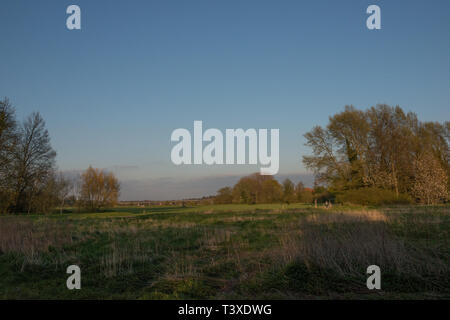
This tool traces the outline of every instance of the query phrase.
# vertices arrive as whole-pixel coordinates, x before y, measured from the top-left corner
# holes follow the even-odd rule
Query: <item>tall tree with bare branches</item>
[[[0,213],[7,211],[13,200],[13,193],[11,189],[13,178],[11,174],[13,167],[13,157],[18,138],[17,126],[16,122],[14,109],[7,98],[0,101]]]
[[[56,153],[51,147],[49,134],[45,126],[45,122],[39,113],[33,113],[25,120],[19,130],[19,135],[18,143],[14,151],[14,165],[13,172],[15,183],[15,190],[14,212],[28,212],[32,211],[32,204],[34,198],[40,189],[44,188],[49,179],[53,177]]]

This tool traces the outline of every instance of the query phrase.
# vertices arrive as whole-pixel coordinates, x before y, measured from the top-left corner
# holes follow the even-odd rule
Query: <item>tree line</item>
[[[285,179],[281,185],[272,175],[262,175],[259,173],[255,173],[242,178],[232,187],[226,187],[219,189],[214,199],[214,204],[242,203],[249,204],[266,203],[283,202],[287,203],[300,202],[313,202],[313,194],[311,189],[305,188],[302,182],[300,182],[296,185],[289,179]]]
[[[324,186],[339,202],[358,202],[362,199],[367,202],[389,199],[393,202],[406,202],[410,201],[431,204],[449,201],[450,170],[449,157],[450,122],[420,122],[416,114],[411,112],[405,113],[399,106],[393,107],[382,104],[365,110],[358,110],[352,106],[346,106],[344,111],[331,116],[325,128],[317,126],[304,135],[307,140],[306,145],[312,148],[312,155],[303,157],[303,164],[315,173],[316,183]]]
[[[304,135],[307,141],[305,145],[312,149],[312,155],[303,156],[304,166],[315,174],[315,185],[312,193],[305,193],[300,186],[293,187],[292,182],[286,181],[281,185],[271,176],[252,175],[241,179],[235,186],[220,189],[215,199],[217,203],[265,203],[287,201],[309,202],[314,201],[365,204],[421,203],[428,204],[447,203],[450,199],[449,189],[450,185],[450,151],[449,147],[450,131],[450,122],[425,122],[419,121],[416,114],[411,112],[405,113],[399,106],[393,107],[382,104],[360,111],[352,106],[346,106],[344,111],[331,116],[326,127],[316,126]]]
[[[15,110],[7,98],[0,101],[0,213],[47,213],[59,207],[61,213],[63,207],[68,203],[92,210],[97,210],[103,207],[112,205],[117,202],[120,188],[117,178],[111,173],[90,167],[80,175],[72,178],[57,170],[55,161],[56,153],[51,145],[48,131],[45,127],[45,121],[39,113],[33,113],[20,123],[16,120]]]

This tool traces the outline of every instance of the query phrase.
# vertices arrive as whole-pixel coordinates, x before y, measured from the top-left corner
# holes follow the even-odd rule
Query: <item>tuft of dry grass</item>
[[[117,241],[113,241],[106,252],[100,257],[100,265],[101,271],[105,277],[110,278],[120,275],[133,274],[136,264],[146,265],[151,263],[153,259],[153,254],[139,239],[135,239],[131,242],[124,243]]]
[[[213,250],[216,249],[225,242],[229,242],[231,239],[233,234],[237,233],[236,232],[231,230],[220,228],[204,228],[202,237],[199,241],[201,245]]]
[[[4,218],[0,219],[0,251],[4,253],[13,252],[18,252],[27,255],[31,255],[43,252],[48,252],[50,247],[60,247],[66,244],[72,243],[72,224],[63,222],[47,220],[43,221],[39,220],[35,221],[25,218],[15,218]]]
[[[414,275],[427,274],[444,275],[450,271],[447,263],[434,254],[430,249],[426,250],[406,243],[391,233],[388,226],[392,222],[390,217],[376,210],[362,210],[356,211],[316,214],[304,217],[299,220],[299,228],[280,235],[281,257],[284,264],[294,261],[302,262],[307,266],[313,265],[332,270],[342,275],[358,275],[369,265],[378,265],[384,270],[390,270],[396,273]]]
[[[20,217],[10,217],[0,219],[0,253],[10,253],[22,255],[22,259],[18,260],[20,271],[23,272],[27,265],[44,265],[45,261],[43,254],[48,253],[52,247],[58,250],[58,255],[54,256],[52,263],[56,265],[61,264],[67,258],[64,251],[60,249],[65,245],[73,243],[73,225],[68,222],[52,221],[47,219],[37,220],[32,220]]]
[[[385,213],[378,210],[370,210],[365,209],[361,210],[354,210],[338,211],[327,213],[317,213],[311,214],[306,217],[306,221],[317,224],[344,223],[367,222],[373,221],[374,222],[378,221],[382,221],[386,222],[388,218]]]

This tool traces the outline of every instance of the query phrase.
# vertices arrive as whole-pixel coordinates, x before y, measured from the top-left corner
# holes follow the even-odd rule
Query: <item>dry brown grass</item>
[[[419,275],[424,274],[431,274],[444,275],[450,271],[448,264],[433,253],[431,248],[426,249],[415,247],[411,244],[407,244],[390,232],[388,225],[393,222],[390,216],[375,210],[354,211],[319,214],[314,214],[300,219],[298,227],[287,231],[281,234],[280,239],[281,250],[280,255],[284,264],[294,261],[299,261],[308,266],[313,265],[332,270],[342,275],[354,275],[361,274],[361,269],[370,265],[375,264],[383,268],[398,273]],[[426,221],[434,221],[435,218],[430,218]],[[418,219],[416,223],[424,223]]]
[[[43,253],[48,253],[51,247],[59,249],[68,244],[73,243],[73,227],[71,223],[65,222],[46,220],[31,220],[26,218],[10,217],[0,219],[0,253],[10,253],[22,255],[22,259],[18,260],[20,270],[24,271],[26,266],[31,265],[41,265],[45,264]],[[59,250],[59,254],[54,257],[53,264],[57,265],[62,263],[67,258],[64,251]]]
[[[215,229],[208,228],[204,228],[203,231],[203,235],[200,241],[201,245],[213,250],[219,248],[219,246],[225,242],[229,242],[231,239],[232,235],[236,233],[236,232],[231,230],[219,228],[213,228]]]
[[[377,210],[372,210],[363,209],[359,210],[354,210],[338,211],[325,214],[312,214],[307,216],[306,221],[319,224],[338,223],[345,223],[349,222],[353,223],[358,222],[381,221],[386,222],[388,218],[384,212]]]
[[[0,251],[5,253],[10,252],[18,252],[27,255],[32,255],[35,253],[48,252],[49,247],[60,247],[66,244],[72,243],[72,224],[63,222],[47,220],[43,221],[39,220],[35,221],[25,218],[15,218],[4,218],[0,219]]]
[[[105,277],[114,277],[118,275],[132,274],[134,269],[133,269],[136,264],[148,264],[152,262],[153,252],[148,249],[138,238],[129,243],[121,243],[117,241],[113,241],[106,252],[100,257],[100,264],[101,270]]]
[[[0,253],[14,253],[6,258],[26,275],[25,265],[40,265],[40,269],[51,273],[56,265],[67,266],[67,260],[71,264],[81,262],[92,277],[98,277],[97,281],[120,279],[144,279],[153,290],[162,290],[170,295],[172,290],[184,290],[189,293],[190,284],[211,286],[223,293],[244,292],[250,283],[250,288],[268,278],[270,283],[263,290],[275,288],[288,297],[293,288],[286,284],[284,276],[291,280],[290,269],[319,278],[329,276],[354,281],[357,277],[364,278],[367,266],[375,264],[380,266],[384,274],[389,273],[401,280],[422,277],[421,282],[436,281],[436,288],[443,292],[441,279],[448,278],[450,265],[448,260],[449,234],[447,210],[438,208],[437,212],[415,208],[381,209],[377,210],[361,209],[345,209],[336,207],[331,210],[310,210],[298,209],[283,212],[259,213],[242,212],[226,214],[222,212],[159,216],[142,218],[130,217],[79,219],[65,219],[54,217],[0,217]],[[307,286],[313,286],[313,292],[326,292],[313,279]],[[273,283],[271,277],[274,273],[281,284]],[[354,287],[365,286],[363,282]]]

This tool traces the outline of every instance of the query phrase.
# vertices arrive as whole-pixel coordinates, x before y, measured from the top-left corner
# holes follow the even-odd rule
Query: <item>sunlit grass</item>
[[[352,207],[315,208],[311,205],[292,204],[237,205],[233,204],[187,207],[160,206],[148,207],[121,207],[94,213],[70,213],[47,215],[0,216],[0,298],[93,298],[155,299],[280,298],[399,298],[412,296],[417,298],[448,297],[450,254],[450,206],[428,206],[380,208]],[[383,290],[377,293],[369,292],[365,286],[367,264],[377,264],[383,269]],[[65,288],[66,266],[77,263],[82,269],[82,290],[70,291]]]

